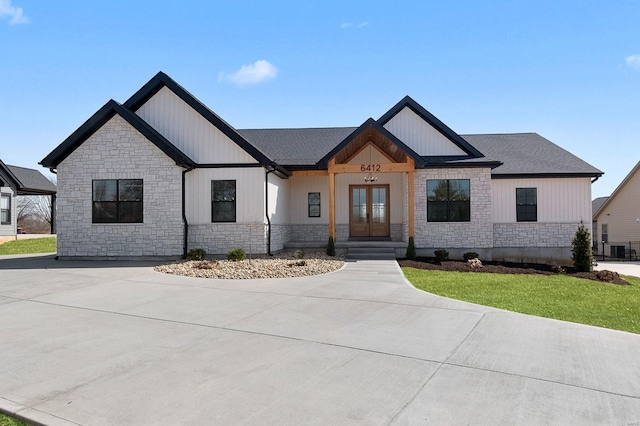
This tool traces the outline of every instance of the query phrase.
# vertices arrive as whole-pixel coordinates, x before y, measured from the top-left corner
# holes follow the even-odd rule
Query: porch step
[[[348,259],[359,260],[396,260],[396,255],[394,247],[348,247],[347,257]]]

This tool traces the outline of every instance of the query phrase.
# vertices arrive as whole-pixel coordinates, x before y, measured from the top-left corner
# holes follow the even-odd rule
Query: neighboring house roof
[[[596,213],[608,199],[610,197],[601,197],[594,199],[592,202],[592,210],[593,218],[595,221],[596,214],[595,216]]]
[[[37,170],[17,166],[7,165],[0,161],[0,167],[13,182],[17,189],[17,195],[49,195],[54,194],[58,191],[56,185],[50,181]]]
[[[39,163],[45,167],[54,168],[76,149],[94,133],[99,129],[116,114],[120,116],[168,156],[175,161],[177,165],[188,168],[193,167],[195,164],[192,160],[143,120],[134,113],[125,108],[114,100],[110,100],[98,111]]]
[[[553,176],[570,176],[593,177],[599,177],[604,173],[574,155],[536,133],[515,133],[511,134],[488,134],[460,135],[466,140],[484,153],[487,157],[494,158],[504,163],[491,172],[494,177],[504,176],[509,178],[522,177],[532,177],[540,175]]]
[[[611,195],[611,196],[607,198],[597,210],[593,212],[593,219],[596,220],[600,213],[609,205],[614,201],[617,196],[628,183],[633,179],[636,174],[640,172],[640,161],[634,167],[618,186]],[[640,175],[638,177],[640,180]]]

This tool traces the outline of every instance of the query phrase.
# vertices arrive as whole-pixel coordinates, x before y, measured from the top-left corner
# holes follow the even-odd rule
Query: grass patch
[[[0,426],[29,426],[29,424],[13,418],[0,413]]]
[[[18,254],[41,253],[52,253],[56,251],[56,237],[43,237],[45,238],[24,239],[20,240],[10,241],[0,245],[0,255]]]
[[[636,333],[640,333],[640,278],[625,277],[632,285],[616,285],[561,275],[547,276],[433,271],[402,267],[407,279],[416,287],[427,292],[451,298],[521,313]]]

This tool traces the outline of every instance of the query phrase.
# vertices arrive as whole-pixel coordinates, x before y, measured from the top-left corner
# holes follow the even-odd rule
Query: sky
[[[640,159],[640,0],[593,1],[589,0],[485,1],[304,1],[216,1],[172,1],[0,0],[0,160],[8,164],[48,171],[37,164],[111,98],[122,103],[159,71],[165,72],[235,128],[327,127],[358,126],[370,117],[377,119],[407,94],[459,134],[536,132],[606,173],[592,185],[593,198],[609,195]]]

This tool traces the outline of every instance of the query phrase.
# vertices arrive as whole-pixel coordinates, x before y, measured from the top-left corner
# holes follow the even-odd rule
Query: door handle
[[[366,213],[366,223],[369,223],[369,213]]]

